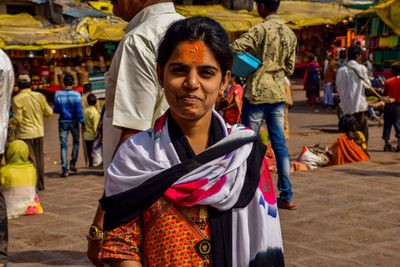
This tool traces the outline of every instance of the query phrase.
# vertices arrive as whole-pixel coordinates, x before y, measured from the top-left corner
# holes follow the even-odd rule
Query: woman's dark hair
[[[266,8],[271,12],[276,12],[278,9],[280,4],[280,0],[255,0],[258,4],[263,3]]]
[[[354,46],[350,46],[348,49],[348,59],[351,60],[355,60],[358,55],[362,54],[362,48],[360,46],[356,46],[356,45]]]
[[[308,57],[308,62],[312,62],[316,56],[313,54],[309,54]]]
[[[87,101],[90,106],[94,106],[96,104],[97,100],[96,96],[93,94],[89,94],[87,97]]]
[[[237,84],[241,86],[243,86],[243,83],[241,79],[239,79],[241,78],[235,75],[233,75],[232,74],[231,79],[232,77],[236,84]]]
[[[72,86],[74,83],[74,79],[72,75],[68,74],[66,74],[63,79],[64,84],[67,88],[67,86]]]
[[[340,132],[345,133],[346,133],[349,139],[351,139],[366,152],[362,147],[363,141],[358,133],[357,134],[358,123],[354,116],[350,114],[346,114],[341,117],[339,121],[338,127]]]
[[[88,84],[84,84],[83,88],[83,92],[84,94],[90,92],[92,92],[92,87],[90,83],[86,83]]]
[[[340,132],[344,133],[351,132],[356,132],[357,130],[358,123],[357,122],[353,115],[349,114],[345,114],[347,115],[344,115],[340,118],[338,126]]]
[[[229,40],[226,32],[219,23],[212,19],[205,17],[195,16],[193,17],[181,20],[174,23],[169,27],[158,48],[158,54],[157,63],[161,66],[162,70],[170,57],[174,48],[180,43],[186,41],[203,41],[212,52],[220,66],[224,77],[227,71],[231,69],[233,60],[232,53],[229,47]]]

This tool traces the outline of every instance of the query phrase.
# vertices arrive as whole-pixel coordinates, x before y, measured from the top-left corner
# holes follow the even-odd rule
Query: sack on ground
[[[297,161],[302,163],[307,166],[307,168],[311,170],[314,169],[322,167],[327,165],[329,161],[329,157],[325,154],[327,153],[321,149],[317,147],[310,147],[304,146],[302,151],[299,157],[298,157]]]

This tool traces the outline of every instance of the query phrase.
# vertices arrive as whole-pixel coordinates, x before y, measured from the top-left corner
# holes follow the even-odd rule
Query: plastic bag
[[[302,152],[298,158],[297,161],[302,163],[307,166],[307,168],[311,170],[314,169],[322,167],[327,165],[329,161],[329,157],[321,150],[315,147],[309,148],[306,146],[304,146]]]
[[[92,150],[93,166],[97,166],[101,165],[103,161],[103,157],[102,146],[101,146],[97,148]]]

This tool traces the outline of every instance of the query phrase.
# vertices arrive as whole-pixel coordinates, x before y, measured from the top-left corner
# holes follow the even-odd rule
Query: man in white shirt
[[[368,105],[366,99],[365,90],[373,87],[372,86],[368,77],[367,68],[361,64],[362,56],[362,49],[358,46],[351,46],[348,50],[348,63],[339,69],[336,76],[336,85],[340,99],[340,106],[344,114],[352,114],[358,122],[357,129],[363,133],[368,142],[368,130],[367,117]]]
[[[151,128],[155,120],[167,110],[168,106],[161,87],[158,82],[156,70],[156,62],[158,45],[169,25],[176,21],[185,18],[176,13],[172,0],[112,0],[114,14],[129,22],[125,30],[127,33],[121,41],[114,55],[110,69],[105,75],[106,85],[106,98],[105,103],[106,109],[103,121],[103,140],[108,140],[103,145],[103,164],[105,173],[118,146],[132,135]],[[95,265],[99,265],[97,255],[102,241],[91,235],[88,248],[88,256]],[[101,235],[103,214],[99,207],[90,231]]]
[[[104,138],[112,138],[103,144],[104,156],[103,161],[106,170],[118,145],[134,134],[151,128],[155,120],[163,114],[168,107],[161,87],[158,82],[156,71],[156,57],[159,42],[170,24],[184,18],[176,12],[172,1],[160,0],[120,0],[113,1],[114,9],[114,14],[129,22],[125,30],[127,33],[121,41],[114,55],[110,69],[105,75],[106,83],[106,110],[104,120]]]
[[[14,73],[12,64],[9,58],[5,52],[0,48],[0,163],[4,153],[7,136],[11,98],[14,86]],[[0,267],[5,265],[7,261],[8,233],[8,225],[6,208],[6,204],[3,195],[0,189]]]

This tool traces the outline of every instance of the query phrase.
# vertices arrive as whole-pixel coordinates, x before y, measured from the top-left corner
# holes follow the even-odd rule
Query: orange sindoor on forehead
[[[188,64],[203,64],[204,62],[205,44],[201,41],[196,41],[192,42],[188,41],[183,42],[182,57],[182,61]]]

